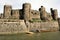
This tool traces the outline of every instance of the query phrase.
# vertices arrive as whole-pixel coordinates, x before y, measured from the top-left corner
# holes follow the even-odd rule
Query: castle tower
[[[4,17],[5,18],[7,19],[11,17],[11,13],[12,7],[11,5],[4,5],[4,15],[3,13]]]
[[[58,16],[58,14],[57,9],[54,9],[54,11],[51,7],[51,14],[53,19],[56,20],[57,20]]]
[[[41,20],[46,20],[47,14],[45,10],[45,6],[44,8],[42,5],[40,9],[39,7],[40,15]]]
[[[29,3],[24,3],[23,6],[23,10],[24,20],[28,21],[29,19],[30,21],[30,17],[31,9],[31,4]]]
[[[54,9],[54,19],[57,20],[58,18],[58,14],[57,9]]]

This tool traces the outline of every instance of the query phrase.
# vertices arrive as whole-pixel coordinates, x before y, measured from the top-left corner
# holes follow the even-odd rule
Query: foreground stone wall
[[[25,24],[24,20],[20,20],[18,23],[18,21],[14,22],[9,21],[11,22],[0,22],[0,34],[7,34],[18,33],[30,31],[36,32],[47,31],[58,31],[59,30],[59,26],[57,21],[45,22],[35,22],[31,23],[27,21],[26,22]]]
[[[26,26],[23,20],[19,21],[21,22],[0,22],[0,34],[3,34],[14,33],[26,32],[27,30]]]
[[[38,22],[30,23],[30,25],[29,30],[32,31],[40,31],[38,32],[43,31],[58,31],[59,30],[59,26],[57,21],[52,21],[50,22]]]

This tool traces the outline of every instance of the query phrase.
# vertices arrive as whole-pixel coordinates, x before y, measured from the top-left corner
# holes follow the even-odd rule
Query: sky
[[[53,8],[58,10],[58,17],[60,17],[60,7],[59,3],[60,5],[60,0],[0,0],[0,13],[4,13],[3,12],[4,5],[12,5],[12,8],[15,9],[22,9],[22,4],[25,3],[31,3],[31,9],[37,10],[42,6],[44,6],[45,7],[47,12],[50,12],[50,8]]]

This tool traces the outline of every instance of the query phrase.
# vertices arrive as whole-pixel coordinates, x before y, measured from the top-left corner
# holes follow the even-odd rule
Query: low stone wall
[[[0,34],[4,34],[15,33],[26,32],[27,30],[26,26],[24,22],[24,20],[19,21],[21,22],[0,22]]]
[[[59,30],[59,26],[57,21],[52,21],[50,22],[36,22],[30,23],[30,25],[29,30],[32,31],[40,31],[38,32],[43,31],[58,31]]]

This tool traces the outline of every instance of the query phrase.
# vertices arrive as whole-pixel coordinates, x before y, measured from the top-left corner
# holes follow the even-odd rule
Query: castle
[[[53,9],[53,8],[50,9],[51,13],[48,13],[43,5],[42,7],[41,5],[41,9],[40,7],[38,11],[36,10],[32,10],[31,8],[31,4],[29,3],[25,3],[22,5],[22,9],[12,9],[12,6],[10,5],[4,5],[4,10],[3,14],[0,14],[0,32],[4,33],[2,32],[6,33],[7,31],[8,33],[11,32],[15,32],[19,33],[20,32],[29,30],[30,31],[38,31],[36,32],[45,31],[58,31],[59,30],[58,19],[57,21],[58,17],[58,14],[57,9]]]
[[[36,10],[32,10],[31,8],[31,4],[29,3],[24,3],[22,7],[22,9],[14,9],[16,10],[12,9],[12,6],[10,5],[4,5],[4,10],[3,14],[0,14],[0,19],[15,19],[24,20],[28,21],[34,19],[45,20],[46,21],[57,20],[58,16],[57,9],[53,9],[53,8],[50,9],[51,13],[49,13],[46,11],[44,6],[41,6],[41,9],[40,7],[38,11]]]

